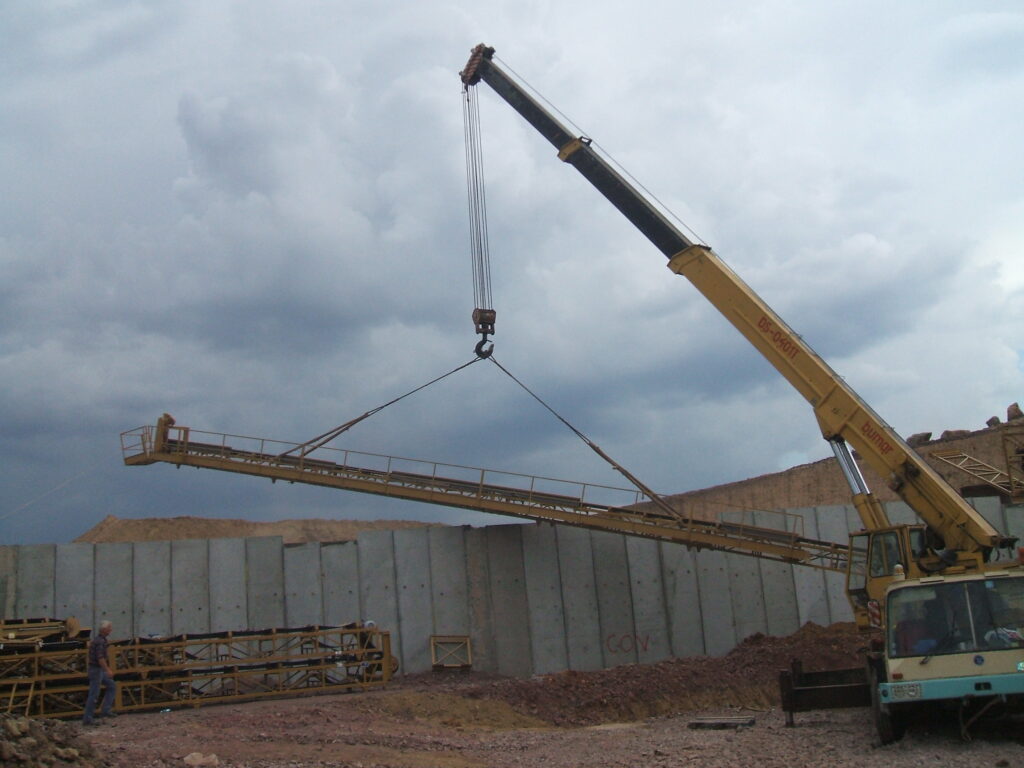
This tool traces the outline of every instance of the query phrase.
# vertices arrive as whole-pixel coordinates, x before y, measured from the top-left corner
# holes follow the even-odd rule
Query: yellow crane
[[[808,539],[788,524],[776,529],[688,518],[645,490],[650,503],[606,504],[588,501],[585,486],[573,493],[553,493],[539,487],[544,479],[519,475],[520,484],[507,484],[508,473],[429,463],[426,471],[406,471],[394,457],[376,457],[383,465],[363,466],[346,451],[310,459],[308,446],[200,432],[177,425],[169,415],[121,436],[127,465],[163,462],[240,473],[611,531],[846,572],[848,595],[859,625],[884,630],[867,668],[880,740],[887,743],[901,736],[907,709],[926,701],[958,704],[966,723],[997,703],[1024,703],[1024,572],[1015,539],[1002,536],[897,435],[815,351],[709,247],[686,237],[656,206],[596,151],[588,137],[574,135],[494,61],[494,48],[477,45],[460,75],[467,90],[483,81],[553,145],[560,160],[574,167],[662,253],[671,272],[685,277],[809,403],[847,481],[864,529],[852,535],[848,545]],[[916,513],[922,525],[892,525],[858,469],[854,449]],[[493,316],[482,330],[484,341],[493,330]]]

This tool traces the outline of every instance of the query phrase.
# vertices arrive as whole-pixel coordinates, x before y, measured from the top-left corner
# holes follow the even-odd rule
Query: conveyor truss
[[[324,447],[318,449],[317,458],[302,454],[300,444],[197,430],[160,421],[158,426],[144,426],[121,433],[122,448],[125,465],[147,465],[159,462],[225,471],[366,493],[559,524],[590,528],[686,545],[693,548],[718,550],[841,572],[845,571],[848,545],[805,538],[800,516],[777,512],[778,527],[753,526],[753,513],[744,510],[711,522],[668,513],[664,505],[653,504],[640,491],[493,470]]]
[[[134,639],[110,643],[108,652],[117,684],[116,710],[120,712],[159,710],[305,694],[362,690],[386,685],[394,671],[389,632],[355,623],[343,626],[316,626],[237,631]],[[70,637],[51,631],[56,622],[50,619],[25,619],[0,622],[0,712],[33,717],[54,718],[81,717],[88,689],[87,670],[87,636]]]

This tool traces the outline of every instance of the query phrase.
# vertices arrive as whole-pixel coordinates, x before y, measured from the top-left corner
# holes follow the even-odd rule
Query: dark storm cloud
[[[315,515],[408,517],[457,522],[471,517],[449,510],[168,467],[123,468],[117,435],[169,411],[193,428],[301,441],[397,397],[470,359],[474,342],[458,73],[471,46],[484,39],[702,234],[757,292],[902,432],[976,425],[1020,395],[1021,230],[1020,70],[1012,65],[1021,19],[1017,12],[937,11],[928,3],[840,7],[761,2],[725,12],[713,4],[649,2],[637,8],[537,3],[431,4],[298,4],[8,4],[0,14],[0,172],[11,191],[0,218],[0,455],[11,470],[0,494],[1,542],[68,540],[108,515],[200,514],[257,519]],[[508,107],[484,90],[482,105],[499,360],[567,419],[660,491],[675,491],[771,471],[825,453],[808,407],[686,281],[668,274],[664,259]],[[613,484],[623,481],[574,435],[491,364],[482,362],[388,408],[337,441],[344,448]],[[951,346],[963,350],[965,365],[948,366]],[[679,47],[677,29],[701,31]]]

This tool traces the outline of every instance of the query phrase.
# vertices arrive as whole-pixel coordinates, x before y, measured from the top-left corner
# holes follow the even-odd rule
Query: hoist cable
[[[443,379],[480,361],[481,357],[475,357],[469,361],[434,379],[413,389],[406,393],[389,401],[302,444],[296,446],[278,455],[280,457],[286,456],[296,451],[300,451],[299,457],[303,457],[326,444],[360,422],[389,406],[396,403],[405,398]]]
[[[492,355],[489,359],[504,373],[575,434],[589,447],[644,494],[663,511],[678,521],[684,521],[688,519],[673,508],[657,493],[651,489],[628,470],[616,461],[588,437],[557,412],[547,403],[502,365]]]
[[[492,309],[490,258],[487,227],[486,200],[483,167],[482,144],[478,101],[475,88],[463,88],[463,110],[465,141],[468,204],[470,224],[470,239],[474,297],[475,307],[483,309]]]

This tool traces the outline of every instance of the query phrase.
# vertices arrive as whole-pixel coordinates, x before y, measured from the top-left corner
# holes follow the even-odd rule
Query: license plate
[[[890,690],[893,700],[903,700],[920,698],[922,692],[921,685],[917,683],[907,683],[903,684],[895,684],[891,685]]]

